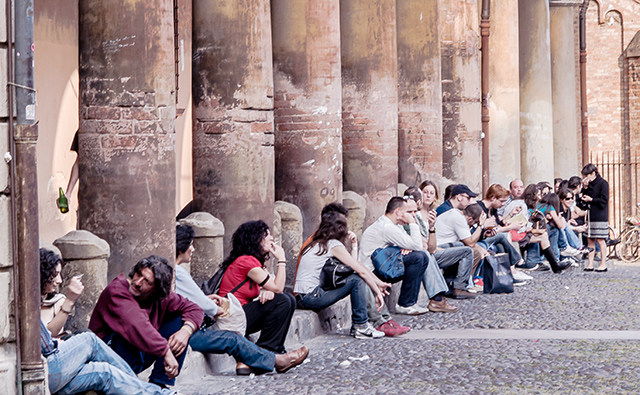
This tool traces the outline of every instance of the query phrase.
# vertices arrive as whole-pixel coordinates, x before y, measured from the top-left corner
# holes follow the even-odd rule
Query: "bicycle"
[[[618,248],[618,256],[625,262],[630,263],[638,261],[640,258],[640,220],[635,217],[627,217],[625,220],[626,225],[620,236],[621,241]],[[640,211],[640,203],[636,207],[637,211]]]

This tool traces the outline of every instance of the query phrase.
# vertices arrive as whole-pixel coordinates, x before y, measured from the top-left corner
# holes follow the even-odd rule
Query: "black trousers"
[[[276,353],[286,353],[284,345],[292,317],[296,307],[296,302],[293,295],[286,293],[275,294],[273,299],[263,304],[259,301],[255,301],[248,303],[243,306],[247,321],[247,326],[246,335],[261,331],[260,337],[256,344],[261,347]]]

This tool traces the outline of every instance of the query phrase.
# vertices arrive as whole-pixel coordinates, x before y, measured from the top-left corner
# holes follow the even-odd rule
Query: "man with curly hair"
[[[155,363],[149,381],[164,387],[174,384],[185,357],[185,353],[191,334],[200,327],[205,313],[198,305],[171,291],[173,269],[164,258],[153,255],[139,261],[133,268],[127,279],[123,273],[115,278],[105,289],[100,296],[91,317],[89,328],[108,344],[130,365],[134,372],[139,373]]]
[[[51,333],[41,320],[41,332],[40,341],[42,354],[47,360],[49,379],[49,391],[61,395],[83,393],[90,390],[101,391],[108,395],[133,394],[173,395],[177,393],[140,380],[127,363],[92,332],[84,332],[74,336],[63,342],[52,338]],[[40,249],[41,274],[41,295],[43,296],[55,290],[60,281],[60,268],[63,262],[61,258],[52,251],[45,249]]]

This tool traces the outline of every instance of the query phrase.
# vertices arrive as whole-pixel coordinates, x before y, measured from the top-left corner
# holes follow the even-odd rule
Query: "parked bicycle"
[[[625,221],[626,225],[620,236],[621,242],[619,243],[618,252],[619,257],[625,262],[631,263],[640,260],[640,220],[636,217],[630,216],[632,217],[627,217]],[[639,202],[636,208],[640,212],[640,204]]]

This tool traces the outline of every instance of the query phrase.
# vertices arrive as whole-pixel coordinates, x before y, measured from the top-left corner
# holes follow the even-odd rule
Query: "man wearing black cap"
[[[474,272],[480,260],[488,253],[484,249],[476,245],[482,234],[484,227],[495,226],[495,221],[492,217],[488,219],[483,212],[478,220],[479,225],[472,235],[465,216],[461,211],[471,204],[476,204],[471,199],[479,195],[473,192],[465,184],[459,184],[452,188],[450,199],[444,202],[437,210],[439,213],[435,223],[436,231],[437,245],[442,248],[445,248],[462,244],[472,248],[474,253],[474,264],[473,266]]]

